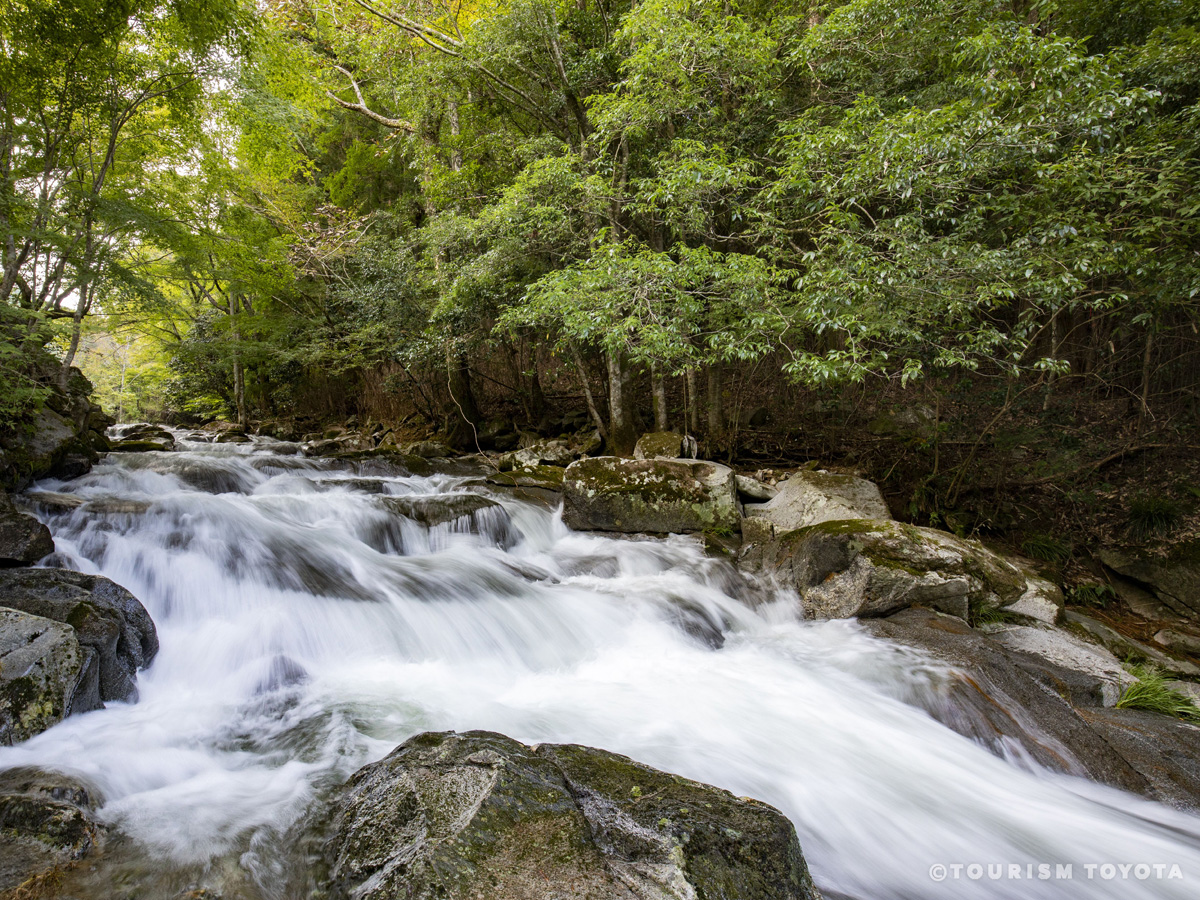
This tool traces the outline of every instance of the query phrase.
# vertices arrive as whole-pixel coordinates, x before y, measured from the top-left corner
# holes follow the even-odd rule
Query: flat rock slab
[[[357,772],[334,804],[326,853],[328,896],[361,900],[464,900],[481,897],[498,900],[643,900],[647,898],[694,898],[698,900],[805,900],[817,898],[791,822],[770,806],[650,768],[616,754],[575,745],[542,745],[534,749],[497,733],[426,733],[410,739],[385,759]]]
[[[80,644],[94,652],[98,661],[100,699],[107,701],[136,699],[136,671],[151,662],[158,650],[158,640],[154,624],[144,607],[128,590],[105,578],[61,569],[0,569],[0,604],[71,626]]]
[[[779,532],[802,528],[828,521],[855,519],[872,519],[891,520],[891,515],[879,489],[874,483],[853,475],[837,474],[821,471],[798,471],[781,483],[775,496],[766,503],[746,505],[746,516],[766,519]]]
[[[736,533],[740,527],[740,514],[733,470],[713,462],[682,459],[635,460],[616,457],[595,457],[580,460],[567,467],[563,480],[564,500],[564,522],[573,529],[641,533],[674,533],[693,532]]]

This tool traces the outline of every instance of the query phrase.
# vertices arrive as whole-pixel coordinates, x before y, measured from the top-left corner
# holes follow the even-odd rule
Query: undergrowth
[[[1131,666],[1130,670],[1136,680],[1125,688],[1116,704],[1117,708],[1140,709],[1160,713],[1200,723],[1200,709],[1189,698],[1168,686],[1168,678],[1159,670],[1146,666]]]

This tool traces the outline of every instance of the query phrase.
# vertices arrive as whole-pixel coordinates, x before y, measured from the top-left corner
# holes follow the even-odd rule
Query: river
[[[943,690],[954,673],[915,652],[868,636],[853,621],[803,622],[794,597],[749,581],[685,536],[641,541],[570,532],[549,507],[490,492],[500,506],[431,528],[396,513],[396,497],[433,509],[436,496],[489,490],[468,474],[402,477],[299,457],[295,446],[259,439],[248,445],[213,445],[181,437],[178,453],[112,454],[82,479],[34,486],[88,500],[80,509],[38,513],[53,531],[61,564],[117,580],[142,600],[157,625],[162,650],[139,680],[140,700],[69,719],[20,746],[0,749],[0,767],[34,764],[84,775],[104,794],[101,817],[119,828],[129,896],[152,897],[163,887],[219,882],[225,899],[296,897],[297,822],[355,770],[421,730],[493,729],[525,742],[575,742],[620,752],[651,765],[770,802],[790,816],[818,886],[852,898],[1190,898],[1200,896],[1200,818],[1081,779],[1041,771],[1016,754],[1003,758],[940,725],[912,701]],[[1148,866],[1114,874],[1104,864]]]

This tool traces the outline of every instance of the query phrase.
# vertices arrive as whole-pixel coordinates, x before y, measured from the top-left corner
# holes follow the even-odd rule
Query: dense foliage
[[[1070,377],[1099,395],[1127,397],[1141,428],[1166,409],[1195,409],[1198,370],[1200,37],[1195,7],[1170,0],[1023,2],[988,0],[408,0],[280,0],[240,10],[229,0],[88,5],[4,0],[0,154],[1,321],[5,421],[14,422],[39,396],[20,359],[56,328],[65,373],[82,334],[91,369],[107,384],[131,339],[146,345],[127,406],[144,413],[323,419],[354,414],[394,420],[416,412],[471,444],[490,415],[533,424],[587,405],[613,450],[627,452],[640,427],[686,426],[722,448],[743,416],[728,387],[733,380],[824,385],[995,384],[995,407],[1005,412],[1029,389],[1046,398]],[[104,314],[92,338],[86,316]]]

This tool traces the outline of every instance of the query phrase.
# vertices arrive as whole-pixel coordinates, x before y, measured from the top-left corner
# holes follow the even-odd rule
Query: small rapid
[[[100,816],[117,827],[135,852],[161,869],[236,869],[241,897],[288,898],[295,830],[305,813],[356,770],[420,731],[490,729],[526,742],[575,742],[616,751],[657,767],[770,802],[791,817],[817,884],[832,894],[858,898],[1194,898],[1200,876],[1200,819],[1110,788],[1038,769],[1020,758],[1003,759],[942,726],[909,700],[942,692],[952,674],[915,651],[869,637],[854,622],[805,622],[793,597],[746,578],[687,536],[636,540],[570,532],[552,509],[493,490],[469,472],[420,477],[393,474],[385,466],[302,459],[294,446],[260,439],[246,445],[210,445],[180,436],[178,453],[112,454],[82,479],[38,484],[25,498],[54,533],[58,564],[117,580],[141,599],[157,625],[161,648],[153,666],[139,674],[140,701],[70,718],[18,747],[0,748],[0,766],[37,765],[82,775],[99,787],[105,800]],[[1183,878],[1100,875],[1103,864],[1177,867]],[[938,865],[965,867],[938,881]],[[988,865],[1004,865],[1004,878],[989,877]],[[980,878],[967,877],[969,864],[984,866]]]

